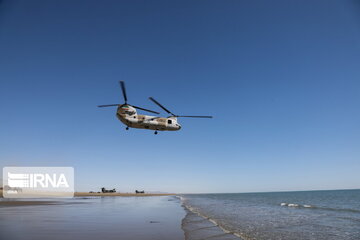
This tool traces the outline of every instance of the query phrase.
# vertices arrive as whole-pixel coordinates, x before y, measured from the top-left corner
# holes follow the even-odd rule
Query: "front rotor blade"
[[[167,109],[154,99],[155,98],[150,97],[148,98],[164,110],[168,113],[174,116],[176,115],[174,114]]]
[[[175,116],[178,117],[183,117],[196,118],[213,118],[213,116],[183,116],[179,115],[181,116]]]
[[[126,105],[127,102],[127,98],[125,85],[124,81],[120,81],[120,84],[122,91],[125,102]]]
[[[118,106],[121,104],[109,104],[107,105],[100,105],[97,107],[109,107],[114,106]]]
[[[149,112],[157,114],[159,114],[159,112],[154,111],[139,107],[132,105],[131,106],[133,107],[137,109],[138,109]]]

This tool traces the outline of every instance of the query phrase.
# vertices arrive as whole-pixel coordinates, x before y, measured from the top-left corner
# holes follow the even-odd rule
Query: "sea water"
[[[188,212],[183,222],[183,227],[187,239],[247,239],[268,240],[272,239],[301,240],[311,239],[322,240],[360,240],[360,190],[335,190],[333,191],[311,191],[289,192],[221,194],[190,194],[182,196],[183,204]]]

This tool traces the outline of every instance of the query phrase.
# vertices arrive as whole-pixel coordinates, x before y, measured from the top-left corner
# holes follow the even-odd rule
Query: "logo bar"
[[[65,197],[74,197],[74,169],[71,167],[3,167],[3,194],[4,198],[42,198]]]

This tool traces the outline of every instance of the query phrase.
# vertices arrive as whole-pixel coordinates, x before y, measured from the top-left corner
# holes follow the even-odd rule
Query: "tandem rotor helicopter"
[[[161,113],[154,111],[128,104],[126,92],[125,85],[124,81],[120,81],[120,84],[122,91],[125,103],[121,104],[114,104],[100,105],[97,107],[107,107],[118,106],[117,110],[116,115],[121,122],[126,125],[126,130],[129,130],[130,127],[133,128],[155,130],[154,134],[158,134],[158,131],[176,131],[181,129],[181,125],[178,123],[177,119],[178,117],[201,118],[212,118],[212,116],[194,116],[176,115],[167,109],[152,97],[148,98],[169,114],[172,116],[166,117],[161,117],[137,114],[136,109],[145,111],[157,114]]]

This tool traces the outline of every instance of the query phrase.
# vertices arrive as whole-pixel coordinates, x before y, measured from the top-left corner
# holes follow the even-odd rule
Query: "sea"
[[[182,222],[182,227],[185,232],[185,240],[205,239],[228,240],[232,239],[257,240],[346,240],[360,240],[360,190],[333,190],[329,191],[309,191],[287,192],[252,193],[206,194],[186,194],[181,196],[182,203],[187,213]]]

